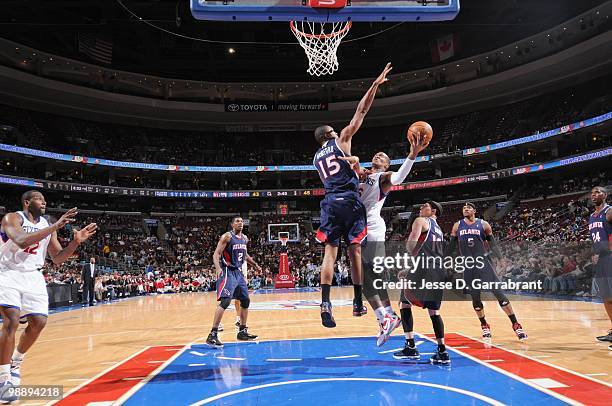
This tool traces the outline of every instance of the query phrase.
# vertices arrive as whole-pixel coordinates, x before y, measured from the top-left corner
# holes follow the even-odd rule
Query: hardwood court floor
[[[215,306],[215,293],[155,295],[57,313],[50,316],[47,326],[39,340],[27,355],[22,369],[23,385],[63,385],[66,392],[147,346],[172,345],[185,345],[189,343],[203,343],[209,331]],[[605,333],[610,326],[602,305],[588,302],[539,300],[521,301],[514,300],[513,305],[519,320],[529,335],[528,343],[519,343],[511,329],[510,322],[495,302],[486,302],[487,320],[492,327],[493,343],[554,365],[584,374],[605,382],[612,383],[612,354],[603,343],[597,343],[594,337]],[[301,338],[375,336],[377,332],[375,319],[370,308],[368,315],[362,318],[353,318],[349,306],[335,306],[334,313],[338,326],[334,330],[321,327],[317,304],[320,299],[320,292],[303,293],[265,294],[252,296],[252,308],[267,308],[268,310],[251,310],[248,324],[251,332],[259,335],[261,340],[277,340]],[[480,326],[469,302],[448,302],[443,304],[442,311],[447,333],[455,332],[476,338],[480,338]],[[235,312],[231,306],[226,313],[223,321],[226,331],[220,334],[221,340],[227,343],[236,341],[234,328]],[[427,334],[432,332],[431,323],[425,310],[415,308],[415,331]],[[344,299],[347,304],[352,297],[352,288],[332,289],[332,300]],[[290,308],[296,304],[307,309],[297,310]],[[401,327],[394,334],[402,336]]]

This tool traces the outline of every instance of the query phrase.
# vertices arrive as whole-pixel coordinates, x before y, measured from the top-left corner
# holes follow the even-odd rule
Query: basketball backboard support
[[[298,223],[279,223],[277,224],[268,224],[268,231],[267,235],[269,243],[281,243],[281,237],[288,239],[288,242],[300,242],[300,228]]]
[[[325,22],[348,21],[359,22],[442,21],[454,19],[459,11],[459,0],[381,0],[377,1],[359,0],[342,1],[342,4],[347,3],[345,7],[336,8],[335,4],[340,4],[340,0],[191,0],[191,8],[194,18],[202,20],[229,21],[300,21]],[[319,7],[312,7],[315,3]]]

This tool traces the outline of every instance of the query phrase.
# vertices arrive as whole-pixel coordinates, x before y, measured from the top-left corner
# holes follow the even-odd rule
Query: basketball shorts
[[[475,267],[466,268],[462,276],[466,283],[467,287],[470,287],[473,280],[478,279],[484,282],[499,282],[499,279],[495,272],[493,265],[486,259],[482,268]]]
[[[365,208],[358,198],[348,197],[339,197],[332,195],[326,195],[324,199],[320,202],[321,212],[320,219],[321,223],[316,235],[317,241],[321,243],[327,243],[335,246],[339,245],[341,238],[344,238],[347,244],[360,244],[366,237],[367,233],[367,229]]]
[[[432,268],[430,269],[418,269],[413,273],[407,273],[407,280],[413,281],[416,287],[413,289],[404,289],[400,297],[400,302],[409,303],[416,306],[432,310],[440,310],[444,293],[443,289],[437,289],[421,288],[423,281],[433,283],[437,283],[444,282],[445,278],[445,271],[441,269]]]
[[[593,282],[595,293],[604,300],[612,300],[612,253],[604,256],[600,256],[596,265],[595,266],[595,274]]]
[[[216,284],[217,289],[217,299],[218,301],[224,298],[235,299],[239,300],[249,298],[247,283],[241,270],[228,268],[223,268],[223,269]]]
[[[0,307],[4,307],[20,309],[22,318],[31,315],[37,315],[48,316],[48,307],[49,301],[48,294],[44,277],[40,271],[23,272],[12,270],[0,270]]]
[[[386,257],[385,240],[386,226],[382,218],[380,222],[369,222],[367,225],[367,237],[362,244],[362,261],[366,264],[373,264],[375,257]]]

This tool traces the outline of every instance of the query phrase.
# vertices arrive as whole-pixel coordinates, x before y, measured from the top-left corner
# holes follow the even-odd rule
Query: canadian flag
[[[432,62],[437,63],[443,61],[452,57],[459,52],[459,39],[457,34],[451,34],[434,40],[431,44]]]

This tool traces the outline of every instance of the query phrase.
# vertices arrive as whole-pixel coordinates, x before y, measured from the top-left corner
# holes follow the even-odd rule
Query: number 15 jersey
[[[357,174],[348,163],[337,158],[347,156],[338,146],[335,139],[331,139],[324,144],[316,153],[313,160],[313,164],[318,172],[325,189],[326,194],[339,194],[352,195],[357,198],[358,197],[359,181]]]

